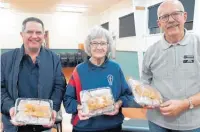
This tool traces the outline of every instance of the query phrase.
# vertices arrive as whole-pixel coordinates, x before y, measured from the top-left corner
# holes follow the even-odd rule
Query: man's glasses
[[[97,48],[95,47],[101,46],[102,47],[106,47],[108,45],[107,42],[99,42],[101,43],[95,42],[91,42],[90,44],[91,46]]]
[[[180,16],[185,12],[181,11],[177,11],[170,14],[167,14],[159,17],[159,20],[162,22],[168,22],[169,20],[170,15],[174,20],[177,20],[179,16]]]

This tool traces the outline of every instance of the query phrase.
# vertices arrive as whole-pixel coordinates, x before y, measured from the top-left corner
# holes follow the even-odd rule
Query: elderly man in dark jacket
[[[21,48],[18,48],[3,54],[2,53],[1,60],[1,105],[2,119],[4,127],[4,132],[36,132],[47,131],[51,128],[55,121],[56,111],[59,111],[63,96],[65,92],[65,79],[63,75],[60,60],[56,54],[42,46],[44,42],[44,26],[42,21],[37,18],[31,17],[24,20],[22,24],[22,30],[21,35],[23,40],[23,44]],[[53,123],[47,126],[26,125],[26,126],[9,121],[12,120],[14,115],[14,105],[17,98],[28,98],[51,99],[53,102]]]

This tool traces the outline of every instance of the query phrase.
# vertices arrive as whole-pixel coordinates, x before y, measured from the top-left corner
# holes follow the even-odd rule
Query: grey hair
[[[163,5],[167,3],[172,3],[177,5],[181,12],[182,10],[184,13],[185,10],[183,4],[178,0],[166,0],[162,2],[159,6],[157,10],[157,16],[159,19],[160,15],[160,10]]]
[[[25,19],[22,24],[22,32],[25,30],[26,26],[27,23],[30,22],[36,22],[42,25],[43,32],[44,30],[44,25],[42,21],[38,18],[34,17],[29,17]]]
[[[92,28],[86,38],[84,46],[85,51],[90,57],[91,55],[91,49],[90,45],[91,41],[98,38],[103,38],[101,37],[105,38],[108,44],[108,51],[106,55],[108,56],[111,51],[111,50],[113,47],[113,40],[112,36],[109,32],[109,31],[105,29],[100,26],[94,26],[96,27]]]

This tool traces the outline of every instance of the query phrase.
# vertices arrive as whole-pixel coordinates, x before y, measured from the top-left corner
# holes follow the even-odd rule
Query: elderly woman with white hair
[[[72,114],[72,120],[71,120],[73,127],[73,132],[121,132],[121,127],[124,117],[122,113],[121,108],[123,106],[127,107],[133,100],[132,93],[129,88],[126,82],[125,78],[119,65],[108,58],[109,53],[111,52],[113,40],[112,37],[107,30],[97,26],[97,27],[93,28],[89,34],[86,39],[85,46],[85,51],[90,57],[88,60],[78,65],[73,72],[66,89],[66,92],[64,98],[64,105],[66,112]],[[94,90],[102,87],[109,87],[111,90],[115,103],[113,112],[105,113],[102,115],[91,117],[83,113],[80,98],[80,92],[83,90]]]

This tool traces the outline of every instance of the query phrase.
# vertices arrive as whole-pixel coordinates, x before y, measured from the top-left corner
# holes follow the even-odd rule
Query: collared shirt
[[[20,67],[18,83],[18,90],[19,97],[24,98],[38,98],[38,82],[39,74],[38,57],[36,60],[35,65],[33,62],[30,56],[26,54],[24,54],[24,55],[21,62]]]
[[[90,59],[86,60],[88,61],[88,65],[90,68],[88,69],[95,70],[97,68],[101,68],[99,69],[103,68],[102,69],[106,68],[108,59],[108,57],[106,55],[104,62],[100,65],[99,66],[92,63]]]
[[[143,82],[151,85],[155,88],[160,92],[162,96],[164,101],[174,99],[180,100],[185,99],[194,95],[200,92],[200,40],[199,36],[192,34],[188,34],[185,29],[185,36],[181,41],[174,45],[167,42],[163,35],[162,39],[150,47],[145,54],[143,63],[142,76],[142,80]],[[178,116],[174,117],[168,117],[161,115],[160,110],[149,110],[147,115],[149,120],[163,127],[176,130],[191,130],[196,128],[200,128],[200,106],[182,113]]]

